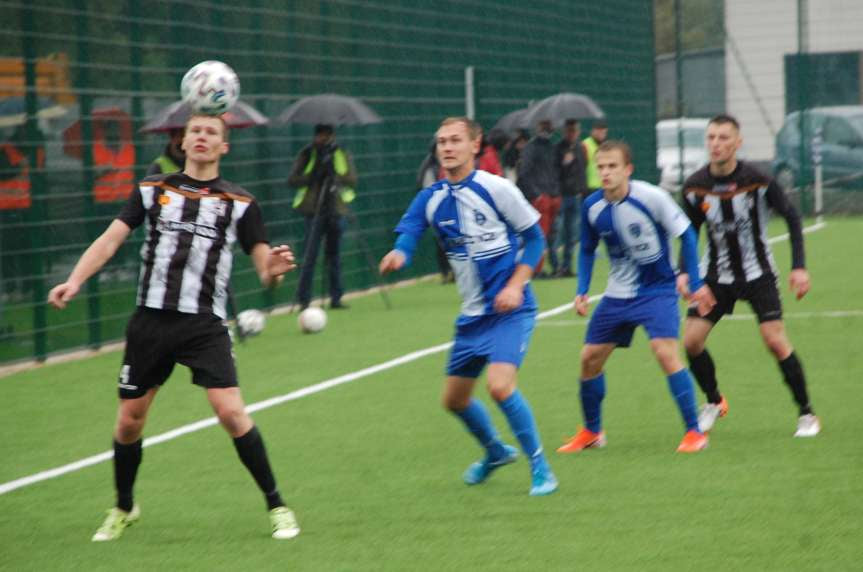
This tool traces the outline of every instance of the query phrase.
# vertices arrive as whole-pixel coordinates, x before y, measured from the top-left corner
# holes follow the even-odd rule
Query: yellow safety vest
[[[349,165],[346,153],[341,148],[337,148],[334,152],[333,159],[333,166],[336,174],[340,176],[348,175]],[[344,186],[339,190],[339,197],[344,204],[348,204],[354,200],[356,195],[354,189],[350,187]],[[309,176],[313,172],[316,161],[316,150],[312,147],[308,163],[304,170],[304,175]],[[297,209],[302,203],[308,190],[307,185],[298,190],[293,202],[293,208]]]
[[[179,172],[181,170],[180,166],[175,163],[171,158],[163,154],[153,161],[160,166],[161,172],[166,174],[169,173]]]
[[[599,145],[592,137],[588,137],[583,140],[583,143],[587,151],[587,158],[586,177],[588,189],[595,190],[602,186],[602,182],[598,172],[595,160],[595,154]]]

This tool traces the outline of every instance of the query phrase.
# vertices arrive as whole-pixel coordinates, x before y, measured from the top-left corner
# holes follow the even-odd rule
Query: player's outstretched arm
[[[49,293],[47,302],[59,309],[63,309],[69,301],[73,299],[87,279],[96,273],[109,261],[131,232],[131,228],[119,219],[115,219],[104,233],[97,238],[88,248],[81,257],[65,282],[54,287]]]
[[[260,242],[255,245],[250,253],[261,284],[265,287],[273,287],[279,285],[283,279],[284,274],[296,268],[294,255],[290,247],[286,245],[282,245],[275,247],[271,247],[266,243]]]

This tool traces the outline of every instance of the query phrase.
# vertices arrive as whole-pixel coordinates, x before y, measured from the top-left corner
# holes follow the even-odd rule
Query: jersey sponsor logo
[[[744,232],[750,232],[752,225],[752,220],[747,218],[748,219],[737,219],[733,221],[724,221],[720,220],[714,221],[710,221],[711,231],[713,235],[721,238],[725,233]]]
[[[447,244],[452,247],[464,246],[465,245],[482,243],[495,241],[497,234],[493,232],[488,232],[475,236],[468,236],[462,235],[455,237],[447,237],[446,240]]]
[[[221,217],[225,216],[226,211],[227,207],[227,203],[224,201],[216,199],[216,200],[209,199],[208,202],[217,216]]]
[[[712,190],[716,193],[733,193],[737,190],[738,186],[736,182],[732,182],[724,184],[715,184]]]
[[[193,222],[189,222],[166,220],[159,218],[157,224],[157,230],[160,232],[186,232],[209,239],[214,240],[219,237],[219,231],[214,227]]]

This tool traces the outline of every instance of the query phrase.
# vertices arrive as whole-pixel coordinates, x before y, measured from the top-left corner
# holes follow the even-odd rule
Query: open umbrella
[[[192,112],[190,108],[182,101],[177,101],[158,111],[150,121],[141,128],[139,132],[148,133],[166,132],[176,129],[183,129]],[[262,125],[266,125],[269,121],[266,117],[250,105],[242,101],[238,101],[233,107],[222,115],[228,127],[234,129],[238,129]]]
[[[369,107],[357,98],[335,94],[321,94],[303,98],[294,103],[279,115],[278,121],[282,123],[323,124],[335,126],[348,125],[365,125],[383,122],[381,117]]]
[[[507,133],[519,129],[524,129],[529,127],[529,123],[525,122],[525,117],[530,110],[530,108],[522,108],[508,113],[499,119],[494,128],[500,129]]]
[[[532,128],[541,120],[550,120],[556,128],[563,125],[567,119],[598,119],[604,117],[604,112],[591,98],[585,95],[576,93],[560,93],[544,99],[531,106],[524,119]]]
[[[19,96],[3,98],[0,102],[0,128],[20,126],[26,123],[27,115],[26,98]],[[37,98],[37,117],[41,119],[52,119],[66,114],[66,108],[57,104],[51,99],[44,97]]]

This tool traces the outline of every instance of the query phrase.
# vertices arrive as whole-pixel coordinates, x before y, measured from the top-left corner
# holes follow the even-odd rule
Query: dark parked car
[[[806,140],[805,154],[807,181],[800,181],[800,116],[798,111],[788,115],[776,139],[776,157],[773,163],[773,171],[779,183],[786,189],[811,181],[813,164],[812,159],[812,140],[818,129],[821,129],[821,138],[822,174],[825,186],[845,186],[858,187],[863,186],[863,106],[816,107],[805,111],[804,117]]]

